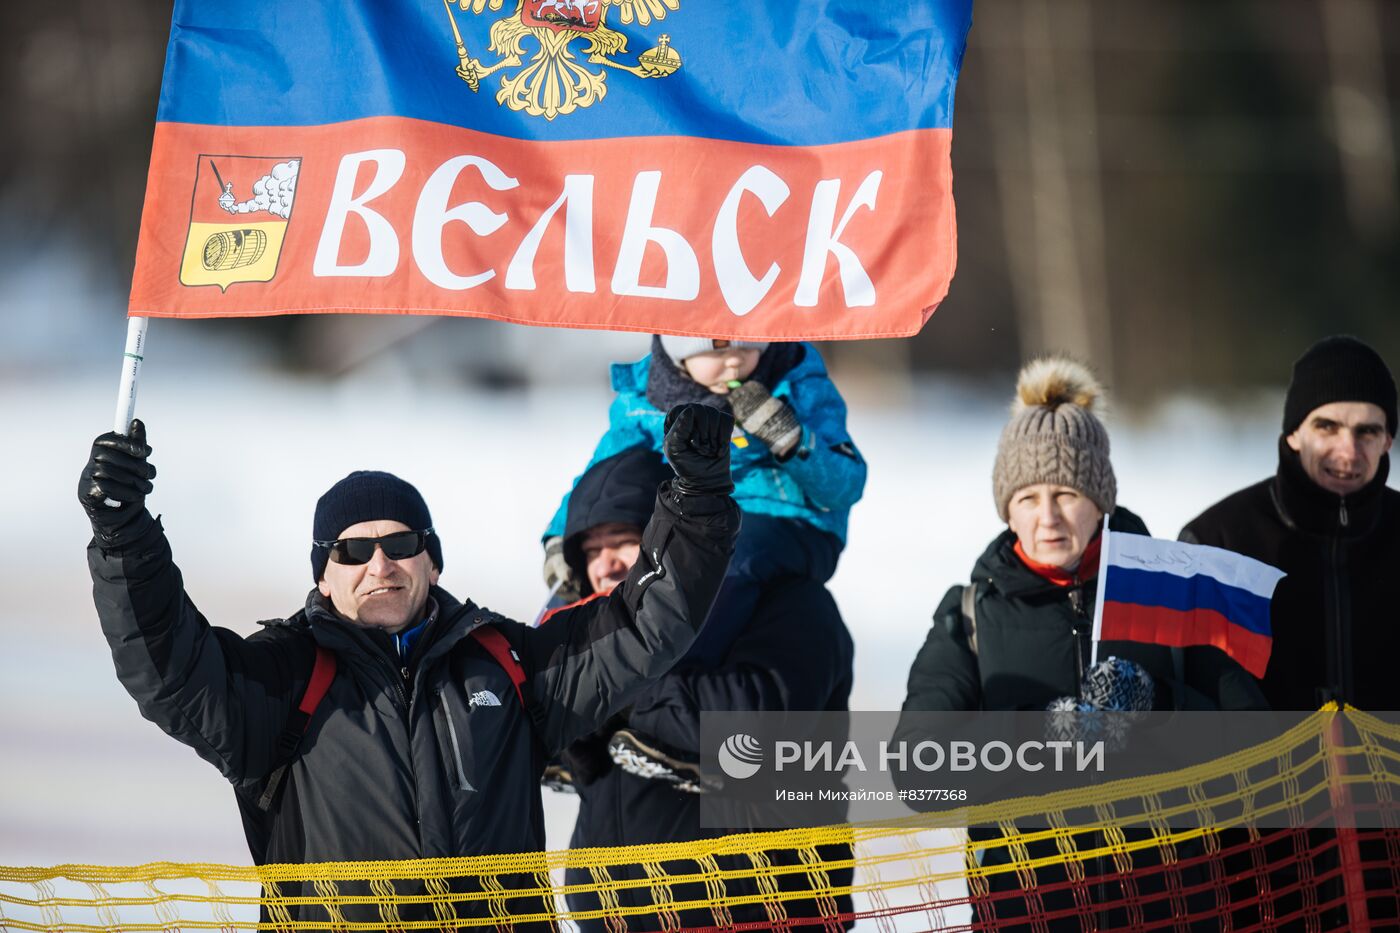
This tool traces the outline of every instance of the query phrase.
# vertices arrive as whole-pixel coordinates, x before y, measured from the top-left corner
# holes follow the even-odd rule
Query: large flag
[[[534,324],[773,339],[883,337],[915,334],[947,292],[956,259],[950,152],[954,91],[971,17],[971,0],[719,2],[712,0],[242,0],[236,3],[176,0],[129,308],[133,315],[195,317],[337,312],[471,315]]]
[[[1110,533],[1105,527],[1101,553],[1093,639],[1137,641],[1179,647],[1209,645],[1219,647],[1258,678],[1264,674],[1272,648],[1270,608],[1273,591],[1285,573],[1263,562],[1220,548],[1156,539],[1141,535]]]

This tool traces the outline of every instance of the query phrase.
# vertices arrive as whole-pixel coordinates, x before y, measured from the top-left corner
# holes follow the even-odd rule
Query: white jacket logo
[[[492,692],[488,690],[482,690],[474,693],[470,696],[469,703],[469,708],[474,708],[480,706],[500,706],[501,703],[498,697]]]

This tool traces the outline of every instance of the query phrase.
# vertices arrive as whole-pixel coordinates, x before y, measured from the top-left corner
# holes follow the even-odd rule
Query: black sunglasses
[[[425,550],[429,536],[434,535],[434,530],[430,528],[422,531],[404,531],[373,538],[346,538],[327,541],[313,540],[313,546],[328,548],[330,561],[346,565],[361,565],[367,563],[373,558],[376,546],[382,548],[387,559],[397,561],[412,558]]]

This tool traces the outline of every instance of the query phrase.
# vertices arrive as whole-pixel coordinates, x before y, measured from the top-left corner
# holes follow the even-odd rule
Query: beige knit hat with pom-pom
[[[1112,513],[1116,500],[1116,480],[1109,456],[1110,446],[1107,431],[1092,409],[1104,392],[1093,375],[1084,365],[1060,356],[1033,360],[1020,371],[1011,418],[1001,434],[993,474],[994,495],[999,517],[1007,521],[1009,501],[1016,491],[1034,484],[1045,483],[1069,486],[1089,497],[1105,514]]]

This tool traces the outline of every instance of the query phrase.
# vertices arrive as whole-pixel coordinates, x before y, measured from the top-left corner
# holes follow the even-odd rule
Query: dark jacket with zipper
[[[683,656],[706,615],[724,575],[740,520],[730,497],[689,497],[661,488],[637,565],[612,595],[566,610],[541,629],[529,628],[432,588],[439,612],[406,661],[399,661],[387,639],[339,619],[314,589],[302,611],[246,638],[209,624],[187,595],[159,521],[135,543],[119,549],[88,546],[95,601],[119,677],[144,716],[212,762],[237,790],[252,848],[265,840],[268,863],[429,858],[540,850],[545,840],[538,782],[547,756],[590,731]],[[278,738],[305,690],[318,644],[336,655],[337,675],[306,728],[271,811],[258,812],[255,804],[279,764]],[[507,671],[468,632],[478,625],[495,625],[512,645],[526,676],[522,707]],[[325,917],[311,909],[303,918]]]
[[[1276,710],[1312,711],[1333,698],[1365,710],[1400,710],[1400,679],[1395,672],[1400,653],[1400,612],[1397,608],[1395,574],[1400,565],[1400,493],[1386,486],[1390,458],[1386,454],[1373,481],[1356,494],[1344,498],[1319,487],[1305,474],[1297,454],[1281,439],[1277,474],[1236,493],[1208,509],[1183,529],[1180,540],[1228,548],[1275,566],[1287,574],[1277,587],[1270,610],[1274,647],[1261,684],[1265,695]]]
[[[976,652],[971,646],[962,609],[964,586],[952,586],[935,612],[931,630],[910,671],[905,711],[1043,710],[1057,697],[1078,697],[1083,671],[1089,667],[1097,575],[1070,586],[1059,586],[1036,573],[1015,553],[1016,536],[1009,530],[996,537],[975,564],[970,580],[977,585],[975,616]],[[1175,659],[1169,647],[1135,642],[1102,641],[1098,657],[1117,656],[1140,664],[1153,678],[1156,709],[1267,709],[1253,677],[1219,649],[1207,646],[1183,649]],[[1018,872],[1007,870],[985,879],[991,898],[974,898],[974,909],[982,920],[1005,932],[1031,929],[1027,914],[1037,910],[1068,913],[1038,929],[1079,931],[1082,919],[1102,929],[1121,929],[1132,922],[1114,885],[1092,880],[1112,874],[1110,859],[1090,859],[1083,867],[1091,880],[1089,896],[1098,907],[1093,918],[1077,916],[1085,911],[1069,890],[1051,890],[1029,905]],[[1134,867],[1145,871],[1137,881],[1142,921],[1169,923],[1173,910],[1165,891],[1158,853],[1149,847],[1132,855]],[[1064,888],[1069,881],[1056,843],[1045,839],[1023,843],[1030,857],[1046,861],[1035,873],[1036,885]],[[984,867],[1010,864],[1012,855],[1000,828],[970,827],[969,839],[986,845],[978,859]],[[1141,519],[1120,506],[1109,518],[1112,532],[1149,533]],[[1181,883],[1206,888],[1210,884],[1203,867],[1182,872]],[[1192,896],[1186,908],[1190,913],[1215,907],[1209,892]],[[902,722],[896,738],[917,739],[919,727]],[[1183,859],[1202,854],[1188,847],[1177,847]],[[1127,839],[1140,840],[1146,831],[1127,829]],[[1187,925],[1187,929],[1211,929],[1210,922]]]
[[[716,668],[688,666],[667,675],[638,697],[627,726],[683,760],[700,761],[702,711],[846,711],[852,685],[854,644],[834,601],[824,586],[811,580],[794,579],[771,584],[761,597],[751,621]],[[608,762],[598,764],[589,781],[576,780],[581,805],[571,842],[572,848],[682,842],[765,828],[769,824],[751,808],[722,798],[714,800],[709,827],[701,826],[701,795],[679,791],[671,783],[634,776]],[[821,905],[811,898],[784,901],[785,914],[792,919],[820,917]],[[728,907],[733,923],[766,921],[768,916],[761,902]],[[773,882],[782,891],[809,890],[811,877],[807,871],[777,875]],[[732,877],[724,882],[728,896],[759,895],[762,890],[752,877]],[[652,895],[649,885],[617,892],[622,905],[651,905]],[[718,922],[709,910],[681,912],[681,926],[709,927]],[[834,844],[818,848],[821,859],[834,862],[853,858],[850,845]],[[721,856],[720,870],[752,873],[754,863],[747,857]],[[657,915],[627,917],[628,929],[651,930],[663,928]],[[670,892],[674,900],[706,898],[703,884],[679,886]],[[764,853],[777,866],[798,864],[799,853],[791,848]],[[641,880],[648,877],[642,865],[612,867],[612,877]],[[838,887],[852,883],[850,868],[828,868],[829,883]],[[577,909],[598,909],[595,894],[572,895],[570,904]],[[664,864],[671,873],[693,875],[700,867],[693,861]],[[838,914],[852,911],[850,897],[844,894],[833,902]],[[835,805],[826,822],[839,823],[845,819],[844,805]],[[597,760],[606,759],[606,737],[598,736]],[[579,924],[582,930],[605,929],[601,922]],[[585,884],[589,877],[580,870],[571,880]]]
[[[971,580],[976,583],[976,654],[970,647],[962,614],[963,585],[951,587],[935,612],[932,627],[911,669],[904,709],[925,711],[1042,710],[1055,698],[1078,695],[1082,673],[1089,665],[1096,576],[1072,586],[1058,586],[1032,571],[1014,552],[1015,536],[1008,529],[993,541],[973,567]],[[1218,649],[1211,647],[1186,648],[1181,655],[1181,679],[1170,648],[1134,642],[1103,641],[1098,657],[1116,656],[1141,664],[1155,680],[1158,709],[1266,709],[1251,676]],[[1120,506],[1110,518],[1110,531],[1148,534],[1146,526],[1137,516]]]

